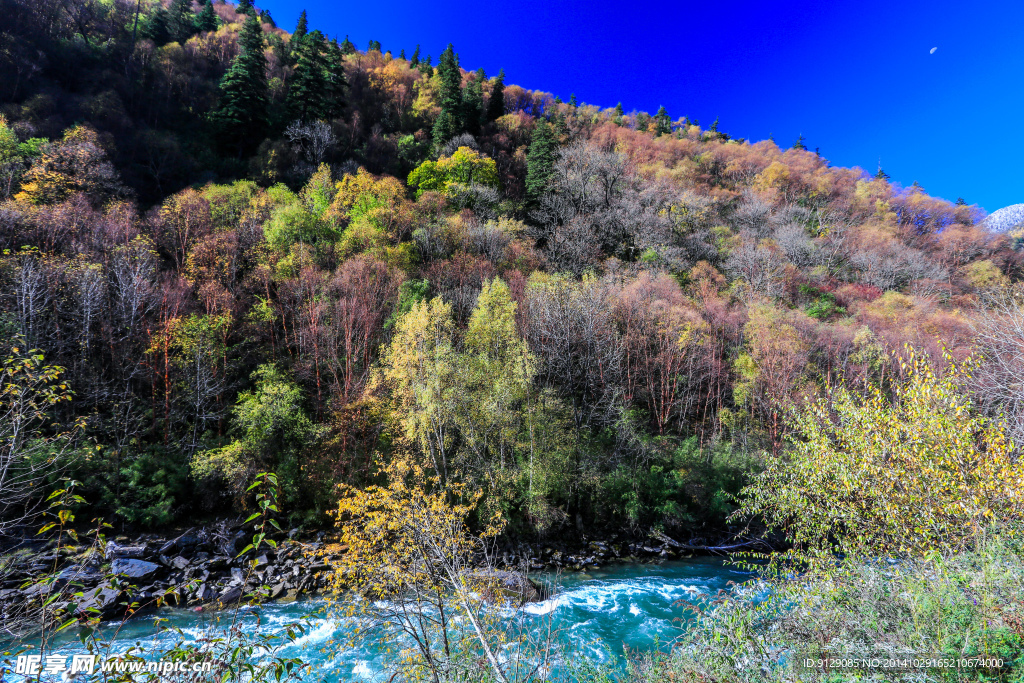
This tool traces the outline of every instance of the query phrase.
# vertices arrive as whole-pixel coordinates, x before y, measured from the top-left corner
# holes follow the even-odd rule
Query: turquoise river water
[[[695,559],[654,564],[613,565],[587,574],[543,575],[533,577],[553,585],[552,598],[523,607],[528,619],[539,627],[555,629],[569,650],[602,663],[623,653],[625,647],[632,651],[666,647],[685,627],[685,603],[705,603],[719,592],[751,579],[751,575],[714,559]],[[119,651],[136,644],[155,652],[179,642],[206,638],[233,618],[240,619],[246,629],[260,628],[271,631],[298,620],[307,624],[305,634],[278,654],[285,656],[296,656],[311,664],[312,675],[306,679],[326,681],[373,680],[382,669],[379,651],[344,647],[352,622],[329,615],[321,601],[313,600],[288,603],[274,603],[255,608],[244,608],[238,613],[201,613],[167,609],[158,614],[178,629],[177,633],[156,628],[152,618],[142,617],[120,626],[112,650]],[[69,633],[56,648],[57,653],[70,655],[85,651]],[[112,637],[111,626],[105,626],[104,639]]]

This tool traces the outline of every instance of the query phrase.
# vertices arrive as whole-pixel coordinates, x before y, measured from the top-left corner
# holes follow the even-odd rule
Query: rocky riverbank
[[[84,620],[125,618],[149,608],[166,605],[197,610],[221,609],[242,601],[258,591],[264,600],[292,600],[322,592],[328,585],[334,553],[344,551],[323,532],[303,535],[296,529],[278,539],[278,549],[266,547],[238,556],[251,540],[252,532],[239,524],[224,523],[191,529],[172,535],[145,534],[133,537],[119,536],[100,547],[70,544],[59,548],[54,544],[39,545],[29,541],[0,560],[0,621],[11,619],[56,593],[56,605],[64,614]],[[604,541],[583,539],[575,544],[507,544],[495,559],[498,566],[513,571],[589,571],[613,562],[658,561],[691,555],[667,539],[642,542],[631,540]]]

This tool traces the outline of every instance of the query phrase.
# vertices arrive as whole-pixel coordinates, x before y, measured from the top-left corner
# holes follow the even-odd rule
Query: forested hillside
[[[568,101],[462,65],[452,45],[435,58],[416,46],[354,46],[300,21],[290,34],[252,5],[190,0],[0,0],[0,323],[4,345],[4,457],[52,483],[71,476],[91,509],[139,528],[228,513],[248,506],[246,490],[259,471],[278,473],[284,514],[297,523],[325,524],[339,483],[364,487],[392,459],[411,460],[484,493],[479,515],[502,511],[514,533],[533,536],[600,528],[663,528],[682,538],[710,538],[722,531],[734,495],[786,440],[789,411],[841,383],[851,390],[890,389],[910,345],[940,368],[943,348],[960,360],[975,351],[979,307],[1022,276],[1014,239],[976,226],[981,211],[896,185],[883,173],[836,167],[804,146],[740,140],[674,112],[631,112]],[[35,391],[30,407],[7,398]],[[21,497],[6,515],[33,504]]]

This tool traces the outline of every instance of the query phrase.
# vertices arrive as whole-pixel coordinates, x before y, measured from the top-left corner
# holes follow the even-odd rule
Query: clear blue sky
[[[370,39],[379,40],[385,50],[411,52],[417,43],[436,60],[448,42],[454,43],[464,69],[485,68],[489,76],[504,68],[509,82],[594,104],[655,112],[663,104],[674,118],[686,114],[706,126],[719,116],[721,131],[756,141],[772,135],[781,146],[789,146],[801,134],[836,166],[860,166],[873,172],[879,162],[893,180],[907,186],[916,180],[930,193],[953,200],[959,196],[990,211],[1024,200],[1024,0],[828,0],[781,2],[724,0],[714,3],[585,2],[581,0],[531,0],[486,3],[463,0],[344,2],[336,0],[263,0],[256,5],[269,10],[279,26],[291,31],[301,9],[307,9],[311,27],[342,38],[346,35],[362,50]]]

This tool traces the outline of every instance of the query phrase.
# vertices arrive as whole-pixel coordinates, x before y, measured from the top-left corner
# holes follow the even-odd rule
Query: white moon
[[[929,52],[930,54],[934,54],[937,50],[938,48],[936,47],[932,47]]]

